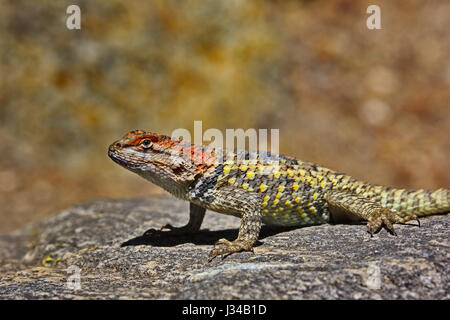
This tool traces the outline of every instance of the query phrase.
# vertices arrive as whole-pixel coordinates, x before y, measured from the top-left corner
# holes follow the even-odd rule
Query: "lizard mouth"
[[[142,170],[142,166],[137,163],[131,159],[122,155],[118,152],[115,150],[110,148],[108,151],[108,156],[116,163],[127,169],[134,171],[135,170]]]
[[[117,149],[120,146],[118,142],[115,142],[111,144],[108,149],[108,156],[115,162],[122,166],[127,167],[129,163],[120,155]]]
[[[115,162],[120,165],[127,168],[133,168],[133,167],[130,162],[131,161],[128,161],[122,157],[117,153],[111,150],[108,151],[108,156]]]
[[[127,162],[114,152],[110,150],[108,152],[108,156],[115,162],[123,166],[127,167]]]

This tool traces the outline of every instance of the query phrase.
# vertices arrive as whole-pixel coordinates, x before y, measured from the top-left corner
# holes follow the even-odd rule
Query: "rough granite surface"
[[[450,220],[446,214],[421,219],[421,227],[410,225],[396,225],[398,237],[391,236],[384,230],[371,238],[364,225],[322,225],[288,230],[263,227],[260,240],[254,252],[239,253],[207,263],[207,256],[216,240],[224,237],[232,240],[237,236],[239,219],[208,211],[201,231],[194,236],[142,236],[147,229],[158,228],[167,223],[178,226],[188,221],[188,203],[169,197],[144,198],[90,201],[65,210],[41,222],[10,234],[0,236],[0,299],[449,299],[449,230]],[[72,289],[68,284],[73,284],[73,273],[67,271],[70,265],[80,268],[80,289]]]

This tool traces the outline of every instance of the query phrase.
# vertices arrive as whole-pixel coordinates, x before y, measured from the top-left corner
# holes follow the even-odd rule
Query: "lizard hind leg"
[[[378,203],[366,198],[361,197],[351,192],[333,190],[328,193],[326,197],[332,216],[334,212],[345,212],[349,215],[355,217],[355,216],[367,221],[368,232],[372,235],[380,231],[383,227],[389,231],[392,235],[397,235],[394,228],[393,224],[398,223],[403,224],[411,220],[418,220],[415,215],[401,216],[396,212],[382,206]]]

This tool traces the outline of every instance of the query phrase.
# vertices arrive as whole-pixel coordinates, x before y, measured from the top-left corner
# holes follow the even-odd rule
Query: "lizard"
[[[109,146],[108,155],[113,161],[162,188],[176,197],[190,202],[190,220],[185,226],[177,227],[167,224],[159,230],[151,229],[145,233],[169,232],[175,235],[192,234],[200,230],[206,209],[241,218],[238,236],[234,241],[223,239],[218,240],[209,255],[210,261],[215,257],[245,251],[253,251],[253,245],[258,239],[262,224],[285,227],[298,227],[345,221],[367,221],[367,228],[371,236],[384,228],[393,235],[397,235],[394,228],[395,223],[403,224],[415,219],[420,227],[418,217],[450,212],[450,189],[426,190],[406,190],[365,183],[345,174],[311,163],[280,155],[272,155],[268,152],[229,151],[204,145],[197,145],[183,140],[141,130],[135,130],[129,132]]]

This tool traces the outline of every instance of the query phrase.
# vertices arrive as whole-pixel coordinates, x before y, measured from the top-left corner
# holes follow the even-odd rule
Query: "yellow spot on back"
[[[279,178],[279,177],[281,173],[279,171],[275,171],[277,172],[273,172],[275,173],[273,174],[275,178]]]
[[[255,173],[256,172],[251,171],[247,171],[246,176],[247,178],[252,179],[254,177]]]
[[[280,193],[279,191],[276,195],[276,198],[279,199],[282,195],[281,191]]]
[[[235,178],[231,178],[228,180],[229,184],[233,184],[234,183],[236,179]]]
[[[284,204],[286,204],[284,205],[290,208],[294,207],[293,206],[289,200],[286,200]]]
[[[248,184],[244,182],[242,185],[243,188],[246,189],[248,188]]]
[[[223,169],[223,173],[228,174],[230,172],[231,168],[230,166],[226,165],[225,165]]]
[[[267,195],[265,196],[264,197],[264,201],[267,201],[271,198]]]
[[[296,183],[294,183],[293,186],[292,185],[294,191],[297,191],[299,187],[300,186]]]
[[[268,186],[263,183],[260,185],[260,190],[261,192],[265,192],[266,191]]]

